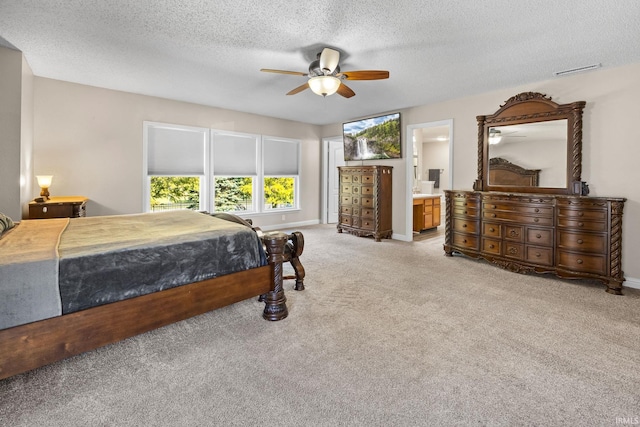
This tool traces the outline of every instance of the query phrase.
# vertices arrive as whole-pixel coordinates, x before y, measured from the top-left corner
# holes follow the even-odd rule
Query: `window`
[[[264,211],[276,209],[290,209],[298,207],[297,198],[298,193],[297,189],[299,172],[300,145],[299,141],[270,137],[263,137],[263,177]]]
[[[301,151],[300,141],[296,140],[217,130],[148,122],[144,123],[145,212],[172,209],[191,209],[224,212],[253,213],[298,209],[299,166]]]
[[[260,136],[256,135],[212,130],[212,150],[214,189],[214,210],[221,212],[257,212],[258,208],[254,195],[257,194],[255,190],[255,183],[259,173],[258,165]]]
[[[205,159],[207,158],[209,133],[209,129],[146,122],[144,126],[145,141],[144,148],[145,175],[144,186],[144,201],[145,211],[151,211],[181,209],[203,210],[207,204],[206,197],[206,175],[207,167]]]

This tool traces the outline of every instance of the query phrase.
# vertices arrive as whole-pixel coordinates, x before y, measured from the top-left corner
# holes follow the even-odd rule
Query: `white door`
[[[327,223],[338,223],[339,196],[339,181],[338,166],[345,166],[343,142],[341,139],[329,140],[328,167],[328,180]]]

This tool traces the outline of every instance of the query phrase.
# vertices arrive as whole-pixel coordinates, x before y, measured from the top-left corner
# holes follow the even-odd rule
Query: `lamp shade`
[[[318,95],[324,96],[331,95],[336,93],[341,83],[339,79],[333,76],[317,76],[309,79],[308,84],[311,90]]]
[[[38,175],[36,177],[38,184],[39,187],[44,188],[49,188],[51,185],[53,176],[49,175]]]

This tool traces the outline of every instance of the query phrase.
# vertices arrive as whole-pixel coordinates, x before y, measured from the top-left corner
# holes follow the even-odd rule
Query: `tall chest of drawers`
[[[392,167],[386,166],[372,165],[374,166],[347,166],[339,167],[339,179],[340,183],[339,200],[339,221],[337,227],[338,232],[345,232],[360,236],[373,236],[377,242],[384,238],[391,238],[392,232]]]
[[[607,285],[607,292],[620,294],[624,277],[621,264],[622,254],[622,212],[625,199],[555,195],[517,194],[486,192],[445,191],[446,203],[445,253],[450,256],[454,251],[476,258],[483,258],[504,268],[517,272],[549,272],[565,278],[585,278],[598,279]]]

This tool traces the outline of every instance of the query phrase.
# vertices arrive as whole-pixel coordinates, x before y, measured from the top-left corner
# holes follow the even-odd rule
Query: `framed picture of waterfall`
[[[344,156],[344,161],[388,159],[396,159],[401,158],[401,143],[400,120],[400,112],[386,115],[363,119],[343,124],[343,134]]]

